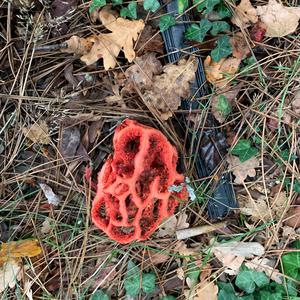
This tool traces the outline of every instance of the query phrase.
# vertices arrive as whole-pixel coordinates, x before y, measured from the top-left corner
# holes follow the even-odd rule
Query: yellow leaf
[[[119,54],[121,50],[123,51],[125,56],[129,62],[132,62],[135,57],[135,52],[133,48],[133,42],[137,40],[139,34],[145,27],[143,20],[128,20],[120,17],[116,18],[113,11],[110,10],[109,7],[104,7],[99,13],[99,18],[102,23],[112,33],[101,33],[97,36],[94,35],[85,39],[74,36],[67,41],[68,48],[61,51],[70,53],[74,53],[82,55],[81,60],[88,65],[91,65],[101,58],[103,58],[104,68],[107,70],[116,66],[116,58]]]
[[[0,266],[4,263],[12,258],[33,257],[39,255],[42,251],[41,247],[39,246],[39,242],[36,240],[22,240],[20,241],[13,241],[6,243],[2,243],[0,247]]]
[[[23,134],[33,142],[35,143],[48,144],[50,143],[50,139],[49,134],[48,127],[45,121],[43,121],[38,124],[37,123],[33,124],[30,128],[22,128],[22,130]]]
[[[20,280],[20,274],[21,266],[19,262],[19,260],[17,260],[11,259],[13,260],[9,260],[3,264],[0,268],[0,293],[4,291],[7,287],[14,288],[16,284],[16,282]]]
[[[282,37],[292,33],[297,29],[300,16],[300,7],[288,7],[284,6],[280,3],[275,0],[269,0],[269,4],[262,6],[257,6],[257,12],[260,19],[266,26],[267,30],[266,32],[266,36],[271,37]]]

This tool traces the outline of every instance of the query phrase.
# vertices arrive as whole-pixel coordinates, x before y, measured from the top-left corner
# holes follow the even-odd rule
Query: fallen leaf
[[[205,280],[201,282],[197,285],[196,294],[194,298],[192,299],[197,300],[202,300],[207,299],[212,300],[216,300],[218,299],[217,294],[218,296],[218,286],[214,283],[216,282],[210,282],[206,280]]]
[[[285,218],[284,224],[294,228],[296,228],[300,227],[300,206],[295,206],[297,207],[291,207],[287,213],[286,217]]]
[[[283,5],[275,0],[269,0],[268,4],[263,6],[257,6],[256,10],[258,15],[260,19],[266,26],[266,36],[271,37],[282,37],[292,33],[297,29],[300,16],[300,7],[288,7]]]
[[[251,39],[257,42],[261,42],[263,39],[266,33],[266,26],[263,22],[259,21],[260,22],[255,23],[253,27],[251,28],[250,35]]]
[[[46,184],[42,183],[39,183],[39,185],[42,190],[44,194],[47,199],[48,203],[55,206],[58,206],[60,202],[60,197],[54,193],[51,187]]]
[[[228,164],[229,162],[229,167],[233,172],[235,176],[235,178],[234,182],[238,184],[242,184],[248,176],[253,178],[256,174],[256,172],[255,168],[259,167],[259,160],[255,157],[253,157],[243,162],[241,162],[239,158],[235,156],[231,155],[228,155],[227,160]]]
[[[0,293],[2,292],[8,287],[12,289],[14,288],[16,284],[21,278],[21,272],[20,274],[21,269],[21,265],[18,260],[7,260],[0,268]]]
[[[124,87],[121,92],[121,94],[131,94],[136,91],[136,86],[142,93],[147,89],[151,89],[153,82],[153,76],[162,73],[162,65],[160,61],[156,57],[155,53],[149,52],[142,56],[135,59],[135,64],[131,66],[125,71],[125,75],[127,79]]]
[[[269,200],[271,208],[272,215],[272,219],[278,220],[281,218],[282,214],[284,211],[288,202],[288,199],[285,191],[281,191],[273,197],[272,196]]]
[[[174,236],[176,231],[177,230],[187,228],[189,227],[189,223],[187,221],[187,214],[184,212],[175,217],[174,215],[167,219],[166,222],[162,223],[159,228],[157,232],[157,237],[159,237]]]
[[[72,127],[64,128],[62,132],[62,136],[61,141],[59,147],[60,152],[64,159],[68,161],[73,159],[79,146],[80,142],[80,133],[79,129],[75,126]]]
[[[112,90],[114,94],[115,95],[105,97],[105,99],[106,103],[111,104],[117,104],[121,106],[122,108],[126,108],[127,107],[125,102],[121,94],[120,95],[119,86],[117,85],[112,85]]]
[[[149,250],[149,248],[146,253],[145,260],[145,268],[155,265],[157,265],[165,262],[169,260],[170,256],[166,254],[163,252],[158,252],[153,250]]]
[[[112,33],[101,33],[97,36],[94,35],[86,39],[86,46],[84,39],[73,36],[66,42],[68,46],[67,49],[63,49],[62,52],[74,53],[82,55],[80,59],[88,65],[90,65],[96,62],[102,57],[105,70],[116,67],[116,58],[119,54],[121,50],[124,52],[125,57],[131,63],[135,57],[135,52],[133,48],[133,42],[137,40],[139,34],[144,28],[144,22],[141,20],[128,20],[120,17],[116,18],[113,11],[110,10],[109,7],[104,7],[99,13],[99,18],[102,23]]]
[[[42,250],[37,240],[21,240],[19,241],[12,241],[7,243],[3,243],[1,244],[0,255],[0,266],[6,262],[14,258],[31,257],[32,257],[36,256],[40,254]]]
[[[93,289],[102,288],[108,288],[113,280],[114,280],[117,274],[116,266],[114,265],[109,265],[109,266],[102,268],[98,271],[94,278],[95,281],[93,282],[92,287]],[[87,288],[91,288],[91,284],[90,279],[87,283]]]
[[[43,122],[33,124],[30,128],[22,128],[22,130],[23,134],[33,142],[35,143],[48,144],[49,144],[51,140],[50,140],[48,127],[46,122],[45,121],[41,121]]]
[[[233,17],[231,18],[231,22],[237,26],[241,28],[244,28],[250,25],[250,23],[256,23],[258,20],[257,12],[255,8],[251,4],[250,0],[241,0],[240,4],[236,7]]]
[[[162,39],[161,34],[159,33],[149,25],[146,25],[142,32],[141,33],[136,45],[135,48],[137,52],[136,54],[140,56],[145,53],[150,52],[155,52],[160,54],[164,54],[164,43]]]
[[[245,266],[251,269],[255,270],[259,272],[263,272],[271,279],[280,284],[282,284],[282,277],[278,269],[275,269],[274,266],[276,262],[269,260],[271,259],[265,258],[260,258],[256,257],[252,260],[247,262],[245,262]]]
[[[291,106],[292,110],[295,114],[300,115],[300,90],[296,92],[295,95],[295,96],[291,104]]]
[[[235,75],[238,70],[239,66],[241,62],[241,59],[237,58],[229,57],[231,58],[224,58],[222,59],[218,62],[214,62],[210,56],[207,56],[205,60],[204,61],[204,68],[207,81],[208,81],[214,85],[219,88],[224,88],[231,79],[232,76]]]
[[[51,232],[52,228],[51,223],[52,220],[50,219],[52,218],[46,217],[45,221],[42,223],[41,232],[43,234],[49,234],[47,233]]]
[[[286,225],[282,227],[282,236],[291,240],[293,240],[300,239],[300,232],[298,229],[296,232],[295,228],[294,228]]]
[[[222,244],[218,244],[212,247],[211,251],[226,268],[225,272],[231,275],[234,275],[238,273],[241,266],[245,259],[246,258],[252,258],[255,256],[259,257],[263,255],[265,251],[263,246],[256,242],[238,242],[235,241],[231,242],[227,242]]]
[[[197,257],[201,258],[200,251],[199,247],[193,248],[188,248],[184,241],[178,241],[175,247],[174,248],[174,252],[176,252],[180,254],[182,256],[186,257],[187,261],[189,256],[193,257],[194,259]]]
[[[211,267],[210,263],[206,263],[201,270],[200,277],[200,282],[201,282],[208,279],[212,272],[212,265]]]
[[[188,98],[190,94],[190,83],[195,80],[195,73],[197,69],[198,65],[198,61],[195,57],[191,56],[188,60],[184,59],[179,60],[178,64],[168,64],[163,67],[163,74],[159,75],[155,75],[153,78],[153,83],[150,89],[145,91],[143,95],[143,99],[149,103],[153,107],[157,109],[161,113],[161,117],[164,121],[171,117],[174,111],[178,108],[181,103],[181,98]]]
[[[242,33],[243,32],[239,32],[235,34],[230,38],[230,42],[232,46],[232,53],[233,57],[237,58],[242,59],[246,58],[250,52],[250,49],[246,41],[246,39]]]
[[[221,89],[217,95],[213,95],[211,101],[212,113],[217,120],[221,123],[223,123],[226,119],[227,115],[230,113],[233,106],[234,100],[240,91],[244,84],[245,83],[241,82],[238,85],[224,89]],[[225,104],[221,105],[220,101],[222,101],[222,97],[224,97]],[[226,109],[228,106],[228,114],[226,114]],[[227,102],[227,107],[226,105]]]

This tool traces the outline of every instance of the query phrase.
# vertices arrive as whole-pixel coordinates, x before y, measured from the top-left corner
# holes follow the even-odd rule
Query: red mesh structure
[[[105,232],[112,239],[123,244],[137,240],[141,241],[147,239],[158,227],[163,220],[173,214],[176,207],[182,199],[184,202],[187,198],[187,192],[185,186],[180,193],[167,191],[169,186],[178,185],[184,182],[184,176],[176,172],[176,167],[178,156],[176,150],[161,132],[132,120],[127,119],[116,129],[113,140],[114,155],[108,158],[98,175],[97,193],[92,206],[92,219],[95,225]]]

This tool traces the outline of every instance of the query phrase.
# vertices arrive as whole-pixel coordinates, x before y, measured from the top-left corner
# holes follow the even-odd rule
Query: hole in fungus
[[[113,233],[117,236],[125,236],[123,235],[128,236],[129,234],[129,236],[133,235],[135,231],[135,227],[131,226],[130,227],[122,226],[116,226],[112,225],[112,228],[111,226]]]
[[[140,220],[140,221],[141,235],[144,236],[151,228],[153,224],[153,220],[152,220],[148,217],[142,217]]]
[[[120,213],[117,213],[116,216],[116,220],[118,221],[122,221],[122,217]]]
[[[161,207],[161,200],[159,199],[155,199],[154,202],[155,200],[153,208],[153,217],[154,221],[157,221],[159,217],[159,211]]]
[[[139,150],[140,142],[140,138],[136,138],[128,140],[126,144],[125,145],[124,149],[126,153],[131,153],[136,154]]]
[[[134,171],[134,165],[128,165],[126,164],[122,161],[117,161],[116,164],[116,169],[117,175],[123,177],[123,178],[127,178],[132,176]]]
[[[128,215],[128,223],[129,223],[133,222],[138,211],[138,207],[135,204],[131,199],[132,196],[130,195],[125,199],[125,203]]]

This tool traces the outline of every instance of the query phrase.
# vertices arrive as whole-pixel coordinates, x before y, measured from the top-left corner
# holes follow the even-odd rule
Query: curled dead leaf
[[[257,12],[255,8],[251,4],[250,0],[241,0],[240,4],[236,7],[233,17],[231,18],[231,22],[237,26],[241,28],[245,28],[246,27],[252,23],[256,23],[258,20]]]
[[[288,7],[283,5],[276,0],[269,0],[268,4],[263,6],[257,6],[257,13],[260,19],[266,26],[266,36],[271,37],[282,37],[292,33],[297,29],[300,16],[300,7]]]
[[[257,158],[253,157],[249,159],[244,162],[241,162],[239,158],[235,156],[231,155],[229,155],[227,159],[228,164],[229,162],[229,167],[233,172],[235,176],[235,178],[234,182],[238,184],[242,184],[248,176],[253,178],[256,174],[255,168],[259,167],[259,162]]]
[[[231,78],[238,70],[241,60],[240,58],[233,58],[233,57],[221,59],[219,62],[214,62],[210,56],[207,56],[204,62],[204,68],[207,81],[208,81],[214,85],[219,88],[224,88],[228,83],[231,79]]]

